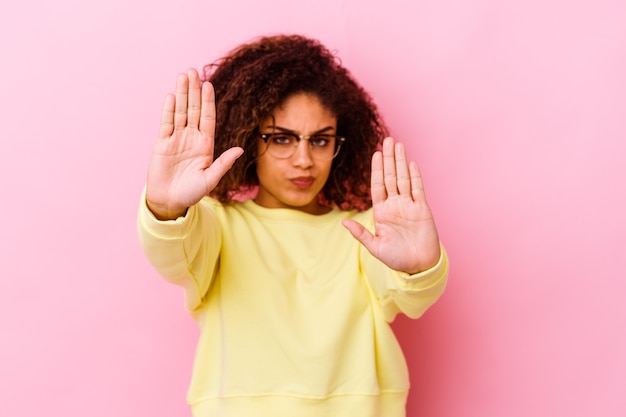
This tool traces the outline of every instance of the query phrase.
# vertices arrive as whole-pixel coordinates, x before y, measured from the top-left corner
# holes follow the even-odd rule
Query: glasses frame
[[[259,136],[266,145],[266,151],[273,157],[279,159],[289,159],[295,154],[299,145],[300,141],[304,140],[308,141],[309,147],[312,147],[310,140],[312,138],[319,137],[323,137],[327,138],[330,137],[335,139],[335,147],[334,154],[329,158],[317,158],[313,152],[311,154],[314,159],[327,160],[332,160],[338,155],[341,148],[346,139],[345,137],[339,135],[319,133],[321,134],[303,135],[299,135],[295,133],[285,132],[273,132],[271,133],[259,133]],[[288,156],[281,157],[272,154],[270,150],[271,146],[270,138],[275,135],[279,135],[288,136],[296,138],[296,141],[293,147],[293,152]]]

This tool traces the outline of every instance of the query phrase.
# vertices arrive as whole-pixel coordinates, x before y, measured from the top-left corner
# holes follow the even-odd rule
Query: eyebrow
[[[297,135],[297,133],[293,130],[278,126],[270,125],[266,128],[274,130],[278,130],[284,133],[288,133]],[[321,129],[310,134],[313,135],[317,135],[322,134],[335,129],[333,126],[328,126],[326,127]]]

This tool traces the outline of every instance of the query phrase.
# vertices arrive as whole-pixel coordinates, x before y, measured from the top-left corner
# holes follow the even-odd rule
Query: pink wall
[[[183,310],[181,292],[160,280],[141,255],[135,234],[135,213],[164,95],[172,89],[176,73],[190,66],[200,67],[238,43],[262,33],[296,31],[315,36],[340,52],[344,62],[376,98],[396,137],[407,142],[411,155],[419,160],[444,241],[453,265],[448,292],[421,321],[400,320],[395,324],[409,359],[413,382],[409,417],[626,416],[626,304],[621,300],[626,292],[626,163],[626,7],[621,0],[430,0],[262,1],[62,1],[4,2],[0,7],[0,100],[3,149],[0,153],[0,212],[2,220],[0,299],[0,415],[13,417],[50,416],[189,416],[184,400],[197,330]]]

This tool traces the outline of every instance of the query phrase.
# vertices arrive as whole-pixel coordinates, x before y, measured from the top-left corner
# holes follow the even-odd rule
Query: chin
[[[311,205],[316,205],[318,200],[318,195],[316,194],[314,195],[300,196],[300,198],[296,197],[297,198],[289,199],[290,201],[291,202],[285,201],[286,203],[295,207],[303,207]]]

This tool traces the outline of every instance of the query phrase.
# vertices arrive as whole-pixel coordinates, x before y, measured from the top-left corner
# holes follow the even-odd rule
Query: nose
[[[313,165],[313,161],[311,151],[311,147],[308,140],[304,139],[298,142],[296,147],[296,151],[292,158],[295,165],[303,168],[307,168]]]

